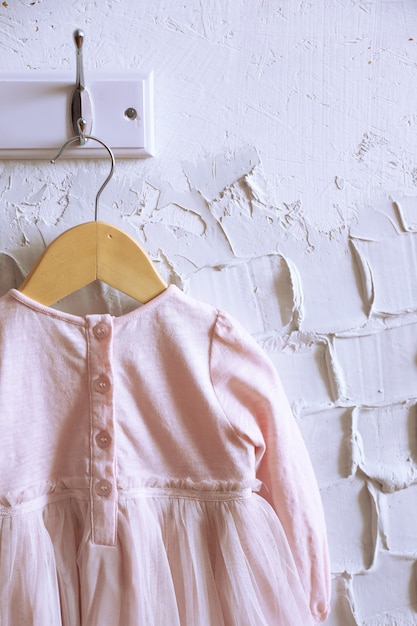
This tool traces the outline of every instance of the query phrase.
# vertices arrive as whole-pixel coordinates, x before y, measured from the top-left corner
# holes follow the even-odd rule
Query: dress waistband
[[[245,499],[251,496],[253,492],[252,487],[244,487],[227,490],[209,489],[200,489],[177,487],[144,486],[124,489],[119,489],[117,497],[120,502],[136,499],[145,498],[164,498],[192,500],[205,502],[216,501],[229,501]],[[43,494],[25,501],[19,502],[15,502],[11,505],[0,505],[0,519],[5,518],[12,517],[41,509],[47,505],[68,500],[85,501],[90,501],[90,492],[86,489],[66,489],[61,491]]]
[[[186,499],[202,501],[227,501],[247,498],[251,496],[253,491],[251,487],[248,487],[226,491],[205,489],[189,489],[177,487],[140,487],[121,490],[119,497],[120,500],[125,500],[139,498],[143,497],[148,498],[169,498]]]

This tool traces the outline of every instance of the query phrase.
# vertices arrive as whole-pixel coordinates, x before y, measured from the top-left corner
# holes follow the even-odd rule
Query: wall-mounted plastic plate
[[[0,72],[0,159],[50,159],[56,154],[64,142],[74,135],[70,117],[70,109],[75,80],[72,72],[30,72],[10,73]],[[109,145],[117,158],[139,158],[152,156],[154,152],[153,87],[153,73],[145,75],[134,72],[111,73],[107,72],[87,72],[85,82],[92,102],[93,123],[91,134]],[[68,147],[62,158],[101,158],[107,155],[106,150],[97,143],[90,140],[83,146],[75,142]],[[126,112],[133,108],[137,112],[129,117]]]

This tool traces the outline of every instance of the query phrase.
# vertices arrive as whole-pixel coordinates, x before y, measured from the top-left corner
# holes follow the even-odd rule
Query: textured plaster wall
[[[182,0],[59,0],[8,0],[0,3],[0,69],[28,71],[75,69],[72,31],[79,26],[86,32],[86,76],[89,70],[155,70],[156,155],[153,159],[119,162],[113,181],[102,196],[101,218],[124,228],[142,242],[165,277],[193,295],[227,309],[243,323],[267,351],[281,375],[315,465],[327,516],[333,573],[333,610],[327,626],[401,626],[417,624],[417,413],[417,3],[413,0]],[[106,162],[20,162],[0,162],[0,291],[19,284],[46,244],[71,225],[93,219],[94,195],[108,169]],[[133,304],[95,285],[65,302],[67,310],[109,306],[117,314]]]

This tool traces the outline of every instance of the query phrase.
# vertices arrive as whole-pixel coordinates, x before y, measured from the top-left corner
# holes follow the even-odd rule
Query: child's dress
[[[329,608],[329,570],[325,527],[319,494],[307,452],[274,369],[254,340],[226,314],[195,300],[173,286],[142,307],[120,317],[103,314],[80,317],[44,307],[13,289],[0,299],[0,626],[306,626],[324,620]]]

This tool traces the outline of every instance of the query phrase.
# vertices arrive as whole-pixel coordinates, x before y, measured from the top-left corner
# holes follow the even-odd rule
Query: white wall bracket
[[[0,159],[51,159],[57,152],[63,143],[75,134],[71,126],[70,108],[74,89],[74,74],[70,72],[51,72],[45,73],[32,71],[17,73],[0,72]],[[88,72],[88,89],[91,101],[93,123],[90,135],[96,136],[110,146],[117,158],[138,158],[152,156],[154,152],[153,95],[153,73],[143,74],[132,72],[100,72]],[[100,158],[108,156],[107,150],[90,140],[82,146],[75,143],[65,151],[65,158]]]

